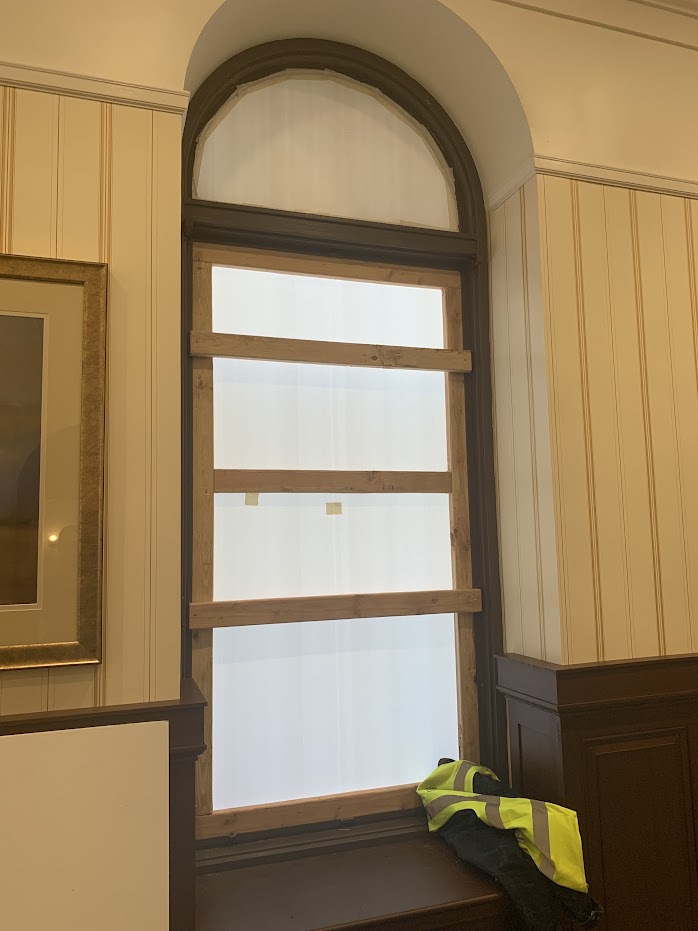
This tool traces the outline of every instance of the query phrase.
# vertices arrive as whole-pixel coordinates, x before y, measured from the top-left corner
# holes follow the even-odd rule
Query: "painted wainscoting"
[[[539,174],[491,213],[493,335],[499,511],[506,642],[508,650],[554,662],[577,663],[698,651],[698,350],[698,204],[694,199]]]
[[[0,252],[102,262],[109,264],[109,292],[104,623],[104,662],[100,666],[0,672],[0,714],[175,698],[179,696],[180,586],[179,551],[180,448],[179,196],[181,117],[176,113],[16,88],[0,87]]]
[[[698,309],[696,286],[698,247],[698,204],[692,199],[552,177],[539,178],[543,275],[548,339],[553,460],[558,544],[563,662],[574,663],[693,652],[698,649]]]

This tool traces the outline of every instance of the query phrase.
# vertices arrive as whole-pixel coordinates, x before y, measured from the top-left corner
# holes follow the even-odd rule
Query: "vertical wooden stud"
[[[194,601],[211,601],[213,597],[213,528],[214,506],[213,409],[213,359],[195,358],[192,365],[193,415],[193,536],[192,559],[192,597]],[[197,761],[196,808],[198,816],[212,812],[212,650],[213,630],[195,632],[192,636],[192,675],[207,700],[204,725],[206,750]],[[193,324],[195,329],[210,331],[212,327],[212,265],[197,260],[194,264]]]
[[[467,467],[465,373],[451,373],[445,375],[448,449],[448,468],[452,475],[452,492],[450,498],[451,545],[453,582],[454,588],[472,588],[472,570]],[[479,723],[475,660],[474,615],[470,613],[458,613],[456,618],[457,670],[458,693],[459,749],[460,757],[477,762],[479,757]],[[460,288],[445,288],[444,293],[444,347],[451,349],[463,349],[462,305]]]

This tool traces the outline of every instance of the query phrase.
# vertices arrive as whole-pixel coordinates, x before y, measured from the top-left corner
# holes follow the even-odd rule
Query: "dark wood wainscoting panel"
[[[599,931],[695,931],[698,927],[698,655],[562,666],[510,654],[497,658],[499,691],[507,700],[512,780],[523,795],[560,802],[578,811],[588,877],[592,894],[603,903],[607,912]]]
[[[601,893],[607,904],[607,923],[612,928],[654,929],[664,927],[675,929],[694,928],[692,920],[696,881],[694,836],[691,827],[693,821],[687,733],[683,729],[641,738],[632,736],[585,741],[587,790],[587,819],[594,827],[588,832],[586,855],[589,882]]]
[[[203,715],[206,702],[193,680],[185,678],[182,682],[180,698],[176,700],[34,713],[0,717],[0,736],[101,726],[108,726],[150,721],[167,721],[169,728],[169,816],[170,931],[195,931],[195,810],[194,777],[196,760],[204,749]]]
[[[560,804],[564,796],[564,787],[559,766],[551,765],[551,761],[559,759],[561,754],[560,737],[560,724],[558,716],[551,712],[522,702],[510,707],[509,718],[510,760],[512,781],[516,786],[526,785],[535,797]]]

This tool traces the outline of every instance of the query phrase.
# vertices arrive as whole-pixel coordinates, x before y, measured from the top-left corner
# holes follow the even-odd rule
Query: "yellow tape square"
[[[326,502],[326,515],[342,515],[342,502]]]

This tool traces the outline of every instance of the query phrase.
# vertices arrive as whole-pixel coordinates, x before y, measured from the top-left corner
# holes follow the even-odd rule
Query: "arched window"
[[[208,750],[198,770],[199,836],[212,837],[380,814],[417,807],[414,785],[445,755],[477,759],[501,768],[504,745],[491,665],[501,637],[491,426],[485,220],[479,181],[465,144],[448,116],[420,85],[386,61],[352,47],[316,40],[288,40],[251,49],[223,64],[191,100],[183,145],[185,368],[184,460],[187,492],[184,549],[186,603],[185,662],[209,700]]]

